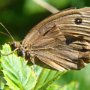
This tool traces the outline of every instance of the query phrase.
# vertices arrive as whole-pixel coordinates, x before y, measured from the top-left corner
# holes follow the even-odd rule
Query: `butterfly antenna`
[[[1,31],[0,32],[0,33],[6,36],[10,37],[8,34]]]
[[[10,33],[8,29],[0,22],[0,24],[5,30],[9,35],[13,41],[15,41],[13,37]],[[5,33],[4,32],[4,34],[5,34]],[[6,35],[7,35],[7,34],[6,33]]]

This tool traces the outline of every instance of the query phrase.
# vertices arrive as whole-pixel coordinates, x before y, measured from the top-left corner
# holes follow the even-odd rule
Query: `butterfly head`
[[[15,42],[17,41],[10,43],[11,48],[12,50],[19,49],[20,49],[21,44],[19,43],[21,42]]]
[[[17,52],[18,56],[21,56],[26,58],[24,59],[29,59],[30,58],[30,54],[28,53],[27,49],[22,46],[22,42],[20,42],[14,41],[16,42],[12,42],[10,45],[12,50],[18,51]]]
[[[23,56],[23,49],[21,49],[21,43],[16,41],[15,41],[10,44],[11,48],[13,51],[17,51],[17,52],[19,56]]]

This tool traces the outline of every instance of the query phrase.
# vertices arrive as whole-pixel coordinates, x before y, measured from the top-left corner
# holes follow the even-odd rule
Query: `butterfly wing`
[[[36,44],[32,45],[31,53],[32,53],[39,58],[39,60],[43,62],[53,68],[58,70],[62,70],[69,69],[67,70],[72,69],[79,69],[79,65],[78,67],[80,61],[78,60],[79,56],[79,51],[77,51],[78,48],[82,48],[82,46],[75,46],[76,48],[75,47],[74,49],[74,44],[67,45],[65,41],[66,41],[65,35],[64,37],[63,34],[59,33],[60,31],[61,30],[57,28],[55,29],[54,27],[54,30],[51,30],[51,32],[49,31],[44,37],[42,37],[36,41]],[[53,33],[52,31],[53,31],[54,31]],[[52,35],[53,34],[55,35]]]
[[[39,24],[35,27],[33,29],[25,38],[23,41],[22,45],[29,50],[30,50],[30,54],[32,54],[36,56],[40,61],[45,63],[47,65],[53,68],[58,70],[73,69],[79,69],[83,67],[86,59],[87,62],[89,55],[89,54],[86,53],[90,51],[87,49],[89,48],[89,44],[90,30],[89,23],[88,25],[89,19],[88,21],[89,15],[87,18],[87,11],[85,11],[83,14],[83,10],[82,8],[81,10],[77,9],[79,10],[74,9],[76,10],[71,10],[56,14],[56,15],[50,17]],[[79,24],[75,23],[76,18],[85,19],[82,21],[84,22]],[[87,57],[84,56],[87,54],[87,56]],[[85,10],[87,10],[88,9],[83,9]]]

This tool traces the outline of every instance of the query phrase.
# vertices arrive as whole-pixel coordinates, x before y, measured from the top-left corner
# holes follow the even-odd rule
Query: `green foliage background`
[[[36,4],[33,0],[0,0],[0,22],[1,22],[7,27],[9,31],[13,36],[15,39],[16,40],[22,40],[31,28],[45,18],[51,15],[52,14],[40,6]],[[38,82],[33,90],[38,90],[38,87],[40,87],[40,90],[90,90],[90,65],[86,65],[88,66],[83,69],[78,71],[69,71],[63,74],[64,73],[54,71],[52,70],[50,71],[46,69],[44,73],[41,68],[37,69],[39,67],[36,67],[36,75],[37,73],[39,78],[39,74],[41,79],[40,81],[36,80],[37,79],[36,77],[38,76],[33,75],[34,72],[30,70],[32,69],[26,64],[23,63],[27,63],[23,60],[23,62],[22,62],[22,58],[18,58],[21,60],[21,62],[17,62],[21,65],[23,65],[23,70],[25,67],[26,71],[23,71],[23,73],[28,73],[27,75],[28,75],[32,73],[31,77],[32,76],[36,84]],[[73,8],[74,7],[78,8],[85,7],[89,7],[90,5],[90,0],[46,0],[47,2],[51,4],[57,8],[61,10],[69,8]],[[9,68],[7,68],[9,64],[14,65],[17,61],[13,64],[9,63],[8,65],[5,60],[5,66],[4,66],[3,62],[1,66],[2,59],[4,63],[4,60],[1,58],[4,58],[6,61],[5,57],[2,57],[1,56],[0,67],[0,90],[10,90],[13,86],[11,81],[8,82],[9,88],[6,84],[6,81],[9,80],[9,76],[12,77],[12,75],[15,75],[15,73],[13,73],[18,71],[10,72],[16,69],[10,70],[9,74],[8,72],[7,72]],[[15,88],[20,87],[20,90],[28,90],[27,88],[29,87],[28,85],[23,82],[23,81],[26,77],[30,78],[28,77],[30,76],[23,76],[21,81],[20,77],[22,76],[18,76],[19,75],[23,75],[22,74],[22,71],[21,74],[17,74],[17,77],[11,78],[14,82],[19,83],[18,85],[14,86]],[[1,45],[10,41],[12,41],[10,37],[5,36],[2,34],[0,34],[0,45]],[[45,81],[48,81],[51,76],[46,75],[49,73],[51,73],[53,79],[50,79],[51,80],[50,83],[46,82],[45,84]],[[56,80],[53,80],[55,74],[57,76],[58,74],[62,77],[57,78],[59,77],[56,77]],[[2,32],[6,33],[4,29],[0,26],[0,32]],[[5,49],[3,47],[3,52],[6,52],[7,50],[7,46],[6,44]],[[33,87],[34,83],[33,85],[30,85],[30,82],[28,82],[29,85]],[[42,76],[40,75],[41,72],[43,73]],[[27,72],[27,70],[30,71],[30,73]],[[5,79],[4,80],[3,75],[4,74]],[[46,79],[44,80],[42,79],[46,77]],[[16,78],[20,78],[18,80],[18,82]],[[15,89],[13,90],[17,90],[19,89]],[[21,88],[25,87],[24,89]],[[10,59],[12,57],[11,55]],[[15,58],[17,58],[16,55]],[[47,88],[47,89],[44,88],[48,87]],[[23,85],[26,85],[26,87],[25,86]],[[3,73],[2,72],[3,69]],[[10,86],[11,83],[11,87]],[[44,82],[41,82],[42,81]],[[42,86],[39,86],[40,85]]]

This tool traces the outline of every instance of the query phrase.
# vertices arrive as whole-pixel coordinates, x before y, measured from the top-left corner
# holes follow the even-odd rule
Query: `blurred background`
[[[4,25],[9,31],[14,38],[16,40],[20,40],[18,41],[22,40],[31,28],[45,18],[53,14],[51,13],[36,3],[35,4],[34,0],[0,0],[0,22],[4,24]],[[79,71],[70,71],[63,75],[62,78],[63,79],[58,80],[57,83],[61,83],[63,85],[70,83],[71,81],[75,81],[78,82],[78,88],[79,86],[78,90],[90,90],[90,65],[89,65],[83,69]],[[48,3],[52,5],[56,8],[60,10],[63,10],[69,8],[74,8],[89,7],[90,5],[90,0],[44,0]],[[10,37],[7,36],[7,33],[4,28],[0,25],[0,33],[4,33],[2,34],[0,34],[0,45],[1,45],[8,42],[12,41]]]

